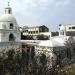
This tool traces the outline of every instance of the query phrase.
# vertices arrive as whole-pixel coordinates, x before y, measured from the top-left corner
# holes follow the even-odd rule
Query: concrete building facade
[[[32,27],[24,26],[21,31],[23,36],[30,36],[34,38],[32,39],[37,39],[38,34],[39,35],[42,35],[50,37],[51,35],[50,31],[49,33],[49,28],[48,28],[44,25],[40,26]],[[29,38],[29,40],[30,40],[30,39]]]

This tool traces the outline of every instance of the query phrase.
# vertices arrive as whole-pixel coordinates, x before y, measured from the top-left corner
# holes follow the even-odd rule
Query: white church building
[[[5,14],[1,16],[0,17],[0,51],[4,49],[7,50],[12,48],[17,49],[15,48],[19,48],[20,44],[20,33],[18,29],[18,25],[15,17],[13,16],[11,7],[10,7],[8,3],[8,7],[5,8]]]

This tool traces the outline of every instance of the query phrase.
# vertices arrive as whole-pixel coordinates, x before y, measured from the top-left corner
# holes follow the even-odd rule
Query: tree
[[[7,53],[7,59],[9,60],[13,60],[15,53],[14,49],[10,49]]]

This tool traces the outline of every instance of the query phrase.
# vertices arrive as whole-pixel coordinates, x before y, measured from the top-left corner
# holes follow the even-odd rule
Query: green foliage
[[[13,60],[15,53],[14,49],[12,49],[8,51],[7,54],[7,59],[9,60]]]
[[[66,70],[68,74],[71,75],[75,75],[75,67],[73,66],[68,66],[70,67],[66,67],[65,70],[65,72]]]
[[[69,69],[66,68],[65,70],[63,67],[63,69],[59,66],[56,65],[51,68],[50,69],[47,65],[48,60],[45,54],[42,54],[36,57],[35,56],[34,49],[33,47],[31,53],[30,53],[28,49],[28,51],[22,50],[22,52],[15,52],[14,49],[9,50],[6,52],[2,52],[1,54],[3,55],[0,55],[0,75],[4,75],[6,73],[11,73],[13,75],[75,75],[75,67],[72,67]],[[67,70],[67,74],[66,72]],[[64,71],[61,71],[62,70]]]
[[[47,63],[46,55],[44,54],[43,53],[40,57],[40,63],[42,63],[44,65],[48,64]]]
[[[47,67],[43,65],[46,65],[47,59],[46,61],[46,56],[44,54],[40,55],[42,56],[38,58],[40,58],[40,62],[42,65],[43,66],[39,66],[39,63],[38,65],[36,60],[37,58],[33,55],[35,55],[34,50],[34,49],[33,47],[31,53],[28,52],[30,51],[24,51],[24,50],[21,52],[17,52],[15,53],[14,49],[8,50],[5,54],[3,53],[5,56],[6,54],[6,57],[0,56],[1,60],[0,61],[0,75],[3,75],[7,72],[12,73],[14,75],[24,75],[22,74],[27,75],[31,74],[30,75],[32,74],[35,75],[40,75],[45,74],[46,75],[47,71]]]

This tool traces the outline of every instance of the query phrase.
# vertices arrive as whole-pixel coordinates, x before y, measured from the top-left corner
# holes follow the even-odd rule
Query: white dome
[[[62,25],[60,28],[61,31],[64,31],[65,30],[65,26]]]
[[[5,14],[0,17],[0,22],[11,22],[15,23],[16,21],[15,17],[11,14]]]

